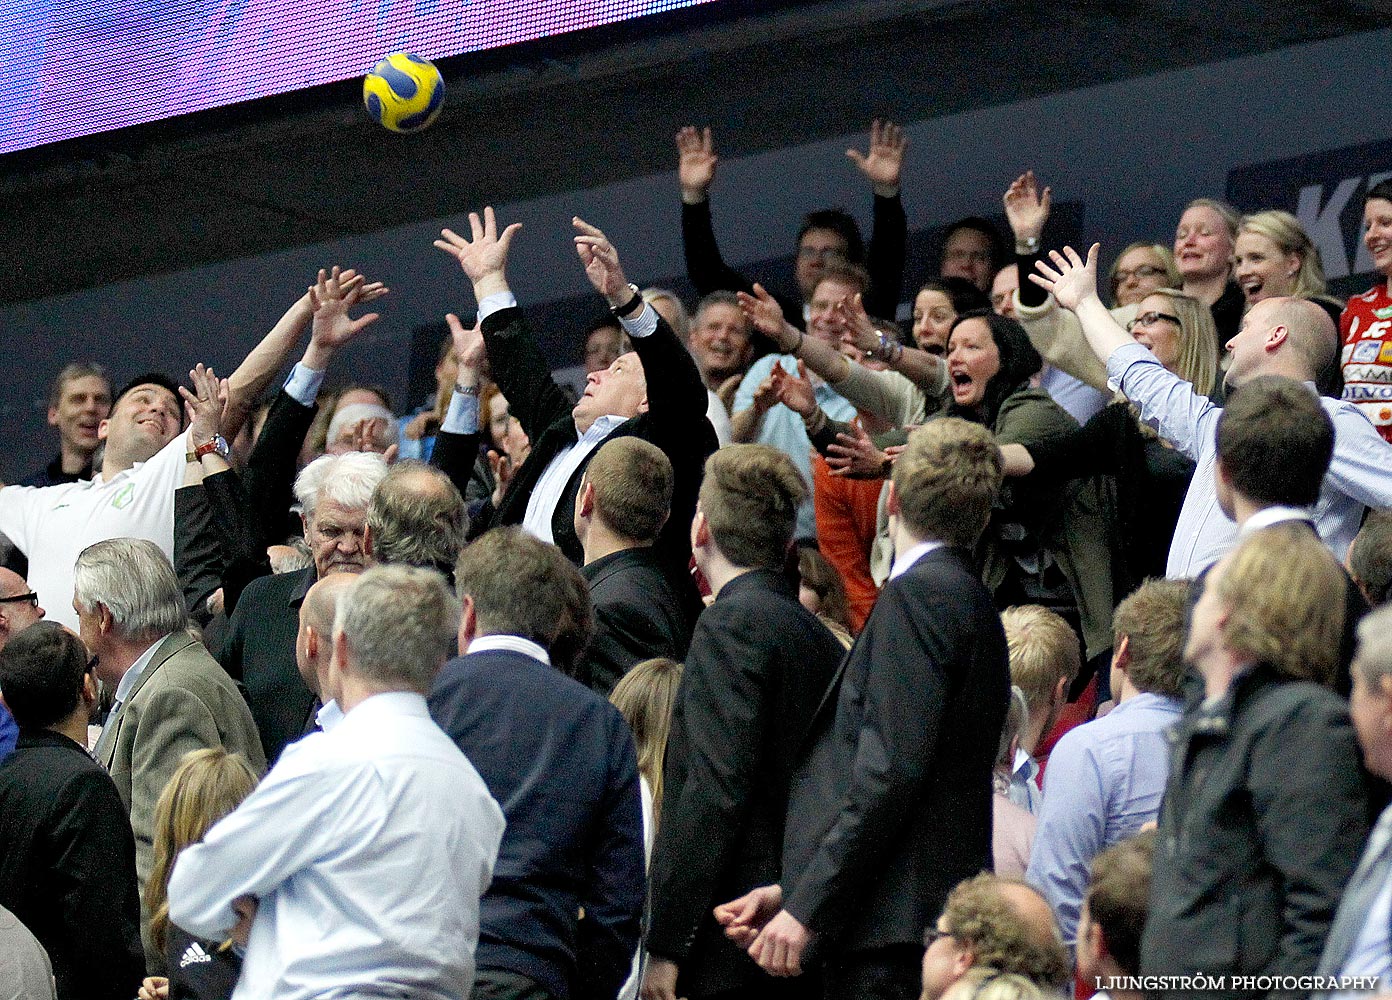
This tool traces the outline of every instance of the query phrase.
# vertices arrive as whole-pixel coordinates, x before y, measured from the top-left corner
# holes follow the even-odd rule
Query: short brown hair
[[[1234,488],[1245,497],[1266,505],[1313,506],[1316,502],[1333,453],[1334,433],[1332,422],[1313,393],[1305,385],[1281,376],[1258,376],[1245,381],[1230,394],[1218,420],[1216,435],[1217,458]]]
[[[1343,595],[1346,576],[1316,534],[1305,523],[1284,523],[1252,533],[1225,561],[1226,565],[1217,582],[1217,596],[1229,611],[1224,643],[1232,651],[1268,665],[1287,678],[1313,681],[1332,687],[1336,679],[1344,621],[1344,600],[1331,595]]]
[[[1392,510],[1372,510],[1349,548],[1348,561],[1350,573],[1371,604],[1375,607],[1387,603],[1392,596]]]
[[[637,542],[652,542],[656,540],[669,515],[673,485],[673,472],[670,460],[658,447],[637,437],[625,436],[606,442],[596,453],[586,467],[584,481],[594,486],[595,512],[609,528],[625,538]]]
[[[376,487],[366,513],[366,523],[371,532],[374,558],[380,563],[433,568],[445,575],[451,573],[465,543],[469,522],[463,497],[448,476],[439,469],[416,460],[403,460],[391,466]]]
[[[1134,975],[1139,969],[1141,939],[1147,918],[1156,831],[1150,830],[1117,843],[1098,854],[1091,865],[1091,881],[1084,898],[1091,920],[1101,928],[1108,952],[1127,975]]]
[[[960,418],[947,417],[930,421],[909,435],[906,448],[893,467],[893,484],[902,519],[915,536],[969,548],[974,545],[989,520],[992,505],[1002,485],[1002,463],[998,447],[990,431],[979,425]]]
[[[840,571],[823,553],[813,547],[804,547],[799,550],[798,566],[801,583],[816,595],[819,603],[818,614],[836,623],[849,632],[851,626],[849,600],[844,580]]]
[[[870,283],[869,273],[864,267],[850,262],[828,261],[824,264],[821,274],[817,277],[816,287],[827,281],[835,281],[854,288],[862,295],[868,290]]]
[[[1114,649],[1127,636],[1129,658],[1125,673],[1139,691],[1174,697],[1180,695],[1185,673],[1183,646],[1189,600],[1190,584],[1182,580],[1148,579],[1118,605],[1113,614]]]
[[[63,368],[55,379],[50,389],[48,404],[50,408],[58,406],[69,382],[82,378],[93,377],[102,379],[107,385],[108,397],[111,391],[110,379],[105,369],[99,364],[84,361],[70,363]]]
[[[466,596],[472,599],[480,633],[517,635],[549,648],[568,619],[571,597],[568,571],[574,568],[557,547],[527,534],[519,527],[509,526],[489,531],[465,549],[456,566],[456,589],[461,600]]]
[[[1008,645],[1011,683],[1019,687],[1024,695],[1031,714],[1048,704],[1060,680],[1072,681],[1078,674],[1082,662],[1078,637],[1069,624],[1057,614],[1039,605],[1022,605],[1008,608],[1000,614]]]
[[[799,471],[785,452],[764,444],[735,444],[719,449],[706,461],[704,478],[700,490],[700,505],[715,544],[729,561],[740,567],[782,569],[793,537],[798,509],[809,493]]]
[[[949,893],[943,913],[948,933],[971,949],[975,964],[1021,975],[1041,986],[1060,987],[1071,975],[1072,963],[1050,914],[1049,934],[1042,936],[1025,915],[1001,892],[1004,885],[1016,886],[1038,896],[1038,892],[1022,880],[982,873],[960,883]],[[1041,912],[1049,912],[1048,903],[1040,897]]]

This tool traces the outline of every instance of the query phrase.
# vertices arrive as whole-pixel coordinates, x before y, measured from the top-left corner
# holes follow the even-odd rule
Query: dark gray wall
[[[1001,191],[1018,172],[1032,166],[1060,197],[1082,205],[1085,236],[1114,250],[1141,236],[1168,241],[1181,205],[1199,194],[1223,194],[1235,169],[1392,138],[1383,110],[1392,104],[1392,77],[1385,71],[1392,30],[1364,33],[936,118],[924,107],[907,130],[912,144],[904,187],[911,228],[928,230],[962,214],[997,214]],[[11,361],[0,407],[0,478],[13,479],[39,464],[53,446],[41,415],[48,381],[65,360],[94,356],[122,376],[151,367],[184,372],[198,359],[228,371],[324,264],[340,261],[380,277],[395,289],[384,318],[344,361],[344,372],[366,376],[404,390],[411,329],[472,305],[467,285],[454,262],[429,246],[440,225],[462,225],[457,216],[0,308],[0,329]],[[598,186],[587,186],[585,164],[574,164],[575,191],[510,204],[505,188],[492,194],[503,220],[525,223],[514,252],[513,285],[525,305],[579,297],[588,289],[570,246],[569,218],[576,213],[605,228],[619,246],[634,281],[662,283],[683,272],[674,170]],[[814,143],[721,162],[714,195],[717,228],[727,259],[744,267],[785,254],[803,211],[828,204],[846,205],[868,222],[868,193],[843,153],[864,136],[850,133]],[[577,351],[558,322],[543,331],[558,367],[572,362]],[[613,155],[622,156],[622,122],[614,122]],[[1061,52],[1021,54],[1033,59],[1074,57]],[[460,150],[459,170],[468,171],[468,150]],[[785,81],[769,80],[770,91],[784,89]],[[923,276],[911,270],[906,286]]]

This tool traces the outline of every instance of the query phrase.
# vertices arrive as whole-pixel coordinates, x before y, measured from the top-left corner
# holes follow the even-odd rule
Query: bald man
[[[1166,568],[1169,578],[1195,578],[1237,543],[1237,526],[1220,508],[1217,500],[1215,431],[1222,410],[1173,373],[1120,326],[1097,295],[1096,268],[1098,246],[1094,244],[1085,262],[1070,248],[1054,256],[1053,268],[1042,263],[1035,281],[1053,292],[1060,306],[1075,312],[1091,348],[1107,367],[1109,384],[1139,408],[1143,421],[1156,428],[1173,447],[1197,463],[1176,527]],[[1257,376],[1274,375],[1295,379],[1317,394],[1316,383],[1337,363],[1338,337],[1331,319],[1319,305],[1304,299],[1278,297],[1261,301],[1248,311],[1237,334],[1225,344],[1228,355],[1225,388],[1230,391]],[[1392,448],[1354,404],[1320,396],[1320,403],[1335,427],[1334,454],[1312,514],[1319,536],[1342,561],[1359,528],[1366,508],[1392,508]]]
[[[315,707],[306,723],[305,732],[330,729],[343,716],[336,703],[336,694],[326,688],[332,649],[332,638],[334,621],[340,597],[358,581],[358,574],[333,574],[320,579],[307,592],[299,610],[299,624],[295,649],[298,670],[306,685],[316,696]]]
[[[0,567],[0,650],[14,636],[43,618],[46,612],[38,603],[38,599],[23,577],[7,568]],[[15,748],[18,736],[18,728],[8,710],[0,702],[0,761],[8,756]]]
[[[982,873],[954,887],[935,926],[925,933],[921,1000],[938,1000],[973,967],[985,967],[1001,972],[1022,975],[1050,994],[1060,989],[1070,975],[1072,964],[1046,899],[1023,881]]]

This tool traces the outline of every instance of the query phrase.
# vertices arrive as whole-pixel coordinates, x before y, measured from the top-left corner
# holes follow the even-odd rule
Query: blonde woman
[[[1182,282],[1170,248],[1162,244],[1139,241],[1127,246],[1113,263],[1109,273],[1109,280],[1114,308],[1137,304],[1150,293],[1162,288],[1178,289]]]
[[[239,805],[256,786],[258,777],[244,758],[219,748],[206,748],[188,753],[169,780],[156,805],[154,824],[154,863],[145,890],[145,904],[151,915],[150,932],[156,946],[167,955],[170,977],[147,977],[138,995],[140,1000],[227,1000],[238,981],[241,958],[224,943],[196,939],[170,922],[167,892],[170,874],[181,850],[202,840],[210,828]]]

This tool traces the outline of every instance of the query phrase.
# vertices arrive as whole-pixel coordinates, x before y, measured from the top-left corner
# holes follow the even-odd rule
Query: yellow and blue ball
[[[410,53],[401,52],[391,54],[379,61],[365,77],[363,87],[364,103],[369,113],[382,125],[393,132],[408,133],[420,131],[432,124],[442,108],[444,93],[444,84],[440,73],[433,63]]]

